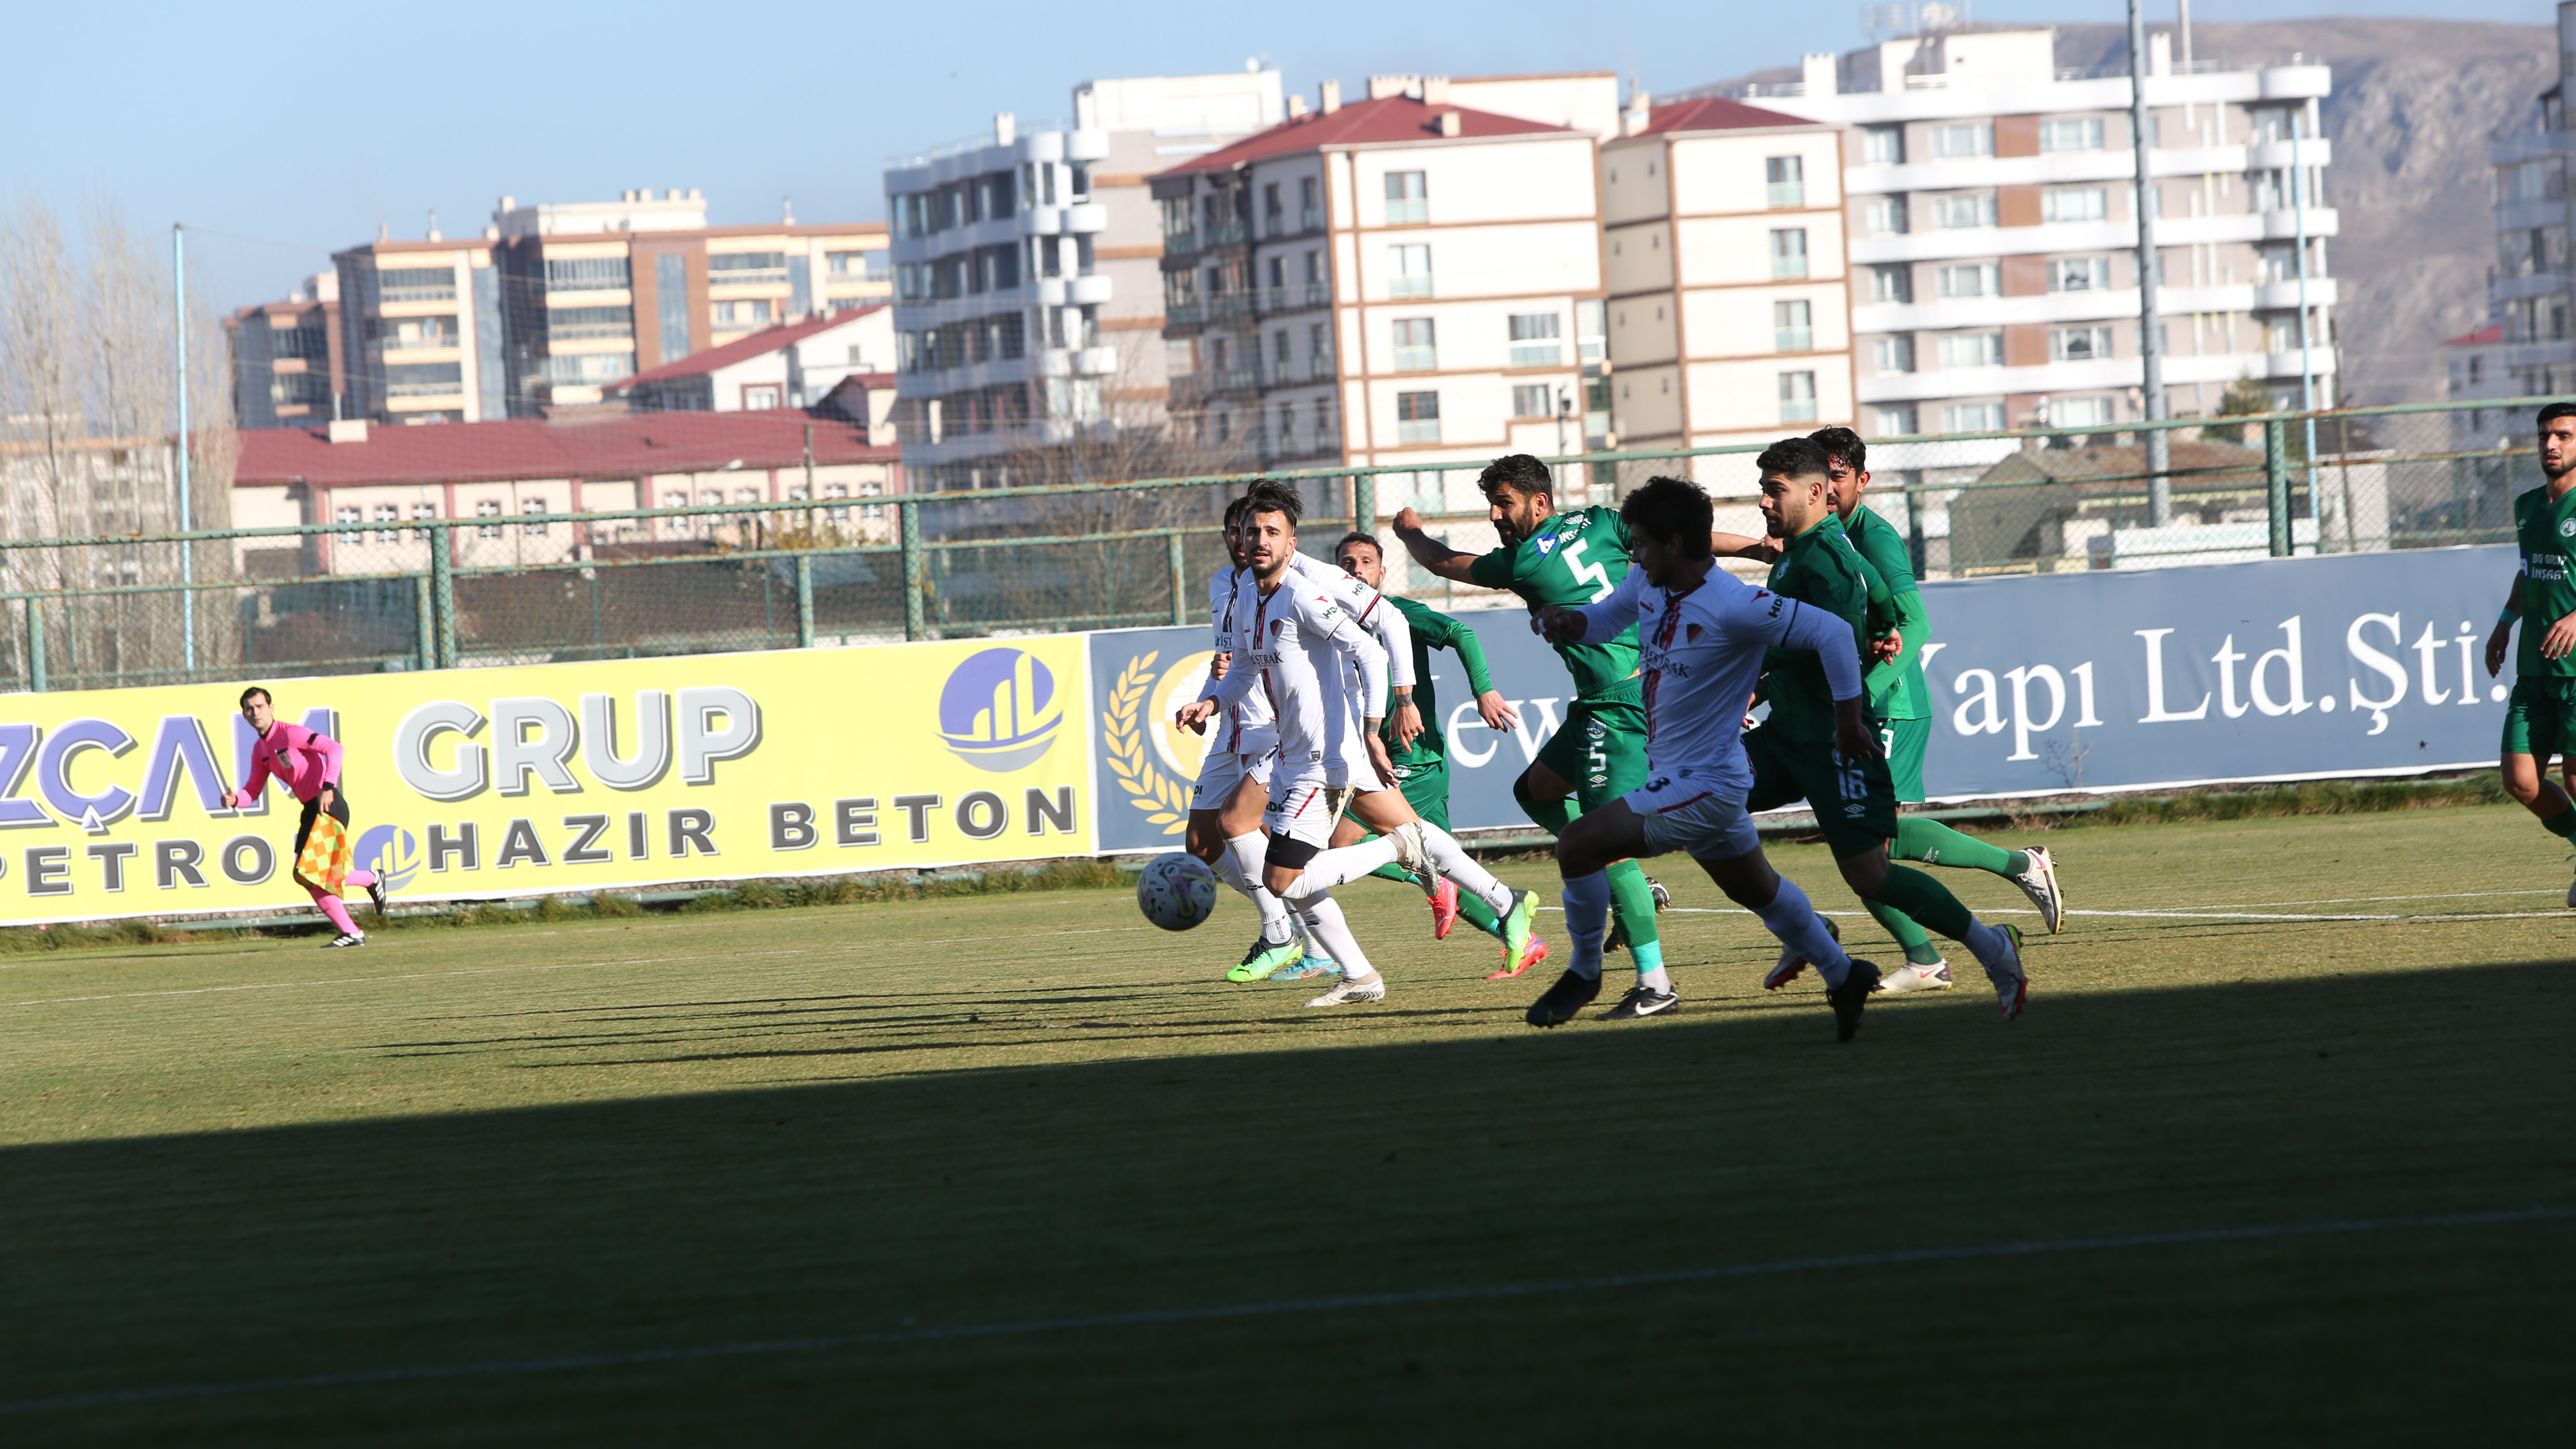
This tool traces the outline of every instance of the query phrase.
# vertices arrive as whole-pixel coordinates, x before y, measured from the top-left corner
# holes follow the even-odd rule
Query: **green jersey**
[[[1549,606],[1569,607],[1606,600],[1631,569],[1627,532],[1616,509],[1597,505],[1551,515],[1517,545],[1500,547],[1472,562],[1470,580],[1486,588],[1507,589],[1525,600],[1532,615]],[[1577,701],[1633,700],[1636,685],[1621,686],[1637,672],[1639,651],[1633,624],[1607,642],[1554,646],[1574,677]]]
[[[1855,647],[1865,652],[1868,639],[1883,632],[1894,615],[1887,587],[1854,547],[1841,521],[1828,512],[1824,519],[1790,541],[1768,577],[1771,591],[1838,615],[1852,627]],[[1835,733],[1834,701],[1820,661],[1812,651],[1768,647],[1762,688],[1772,710],[1766,723],[1790,739],[1832,741]]]
[[[2521,624],[2516,666],[2518,679],[2576,682],[2576,653],[2553,660],[2542,657],[2542,644],[2547,631],[2561,618],[2576,612],[2576,580],[2571,580],[2569,550],[2576,549],[2576,489],[2553,501],[2545,485],[2517,496],[2514,506],[2516,540],[2520,555],[2519,575]]]
[[[1912,569],[1910,548],[1894,527],[1864,504],[1843,522],[1849,539],[1866,563],[1878,574],[1889,592],[1893,626],[1901,633],[1901,651],[1893,661],[1871,666],[1866,679],[1872,711],[1881,721],[1928,719],[1930,700],[1920,654],[1928,639],[1928,619]]]
[[[1385,599],[1402,613],[1411,631],[1413,657],[1412,701],[1420,713],[1424,729],[1408,749],[1396,749],[1392,735],[1392,717],[1382,727],[1393,761],[1400,764],[1445,757],[1444,727],[1432,681],[1431,652],[1436,649],[1454,649],[1465,668],[1471,695],[1481,695],[1494,687],[1479,639],[1472,628],[1411,599],[1391,596]]]

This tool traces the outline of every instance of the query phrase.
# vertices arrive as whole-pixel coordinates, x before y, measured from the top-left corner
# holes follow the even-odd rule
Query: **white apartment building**
[[[1596,385],[1622,448],[1660,449],[1759,443],[1856,419],[1840,128],[1727,99],[1709,98],[1649,108],[1643,95],[1633,98],[1621,136],[1602,145],[1600,161],[1607,256],[1610,376]],[[1743,461],[1699,460],[1698,476],[1713,481],[1743,474]]]
[[[2115,423],[2143,415],[2128,72],[2078,74],[2056,68],[2050,30],[1914,35],[1836,57],[1807,56],[1804,82],[1760,89],[1764,107],[1844,128],[1855,388],[1862,432],[1875,436]],[[2338,217],[2320,199],[2332,143],[2319,138],[2317,104],[2332,89],[2329,69],[2316,63],[2175,67],[2157,35],[2146,80],[2168,406],[2175,415],[2213,412],[2231,383],[2255,378],[2283,405],[2300,405],[2304,378],[2320,407],[2333,401],[2336,365],[2329,315],[2337,292],[2325,259]]]
[[[2570,267],[2569,155],[2576,150],[2576,132],[2569,131],[2565,92],[2569,75],[2576,72],[2576,2],[2558,5],[2559,77],[2539,96],[2527,127],[2494,136],[2489,145],[2497,254],[2489,285],[2489,326],[2448,341],[2448,394],[2455,398],[2500,398],[2576,391],[2576,274]],[[2494,434],[2483,413],[2463,415],[2463,426],[2491,438]]]
[[[1243,73],[1088,81],[1075,89],[1073,124],[1023,132],[1011,115],[998,116],[993,134],[922,155],[892,158],[885,173],[893,240],[899,426],[912,485],[926,490],[1005,485],[1009,453],[1070,442],[1084,429],[1162,428],[1167,421],[1160,289],[1155,277],[1163,247],[1146,177],[1175,159],[1200,154],[1278,121],[1282,111],[1279,72],[1252,67]]]
[[[863,405],[871,378],[881,390],[891,377],[894,349],[890,307],[882,303],[806,318],[697,353],[608,386],[607,395],[638,412],[736,412],[819,407],[854,378],[859,380]],[[873,420],[865,411],[850,416],[863,425]],[[871,439],[882,443],[886,435],[879,431]]]
[[[1164,308],[1176,423],[1261,465],[1306,466],[1478,462],[1509,451],[1554,453],[1582,446],[1583,370],[1606,355],[1595,131],[1473,107],[1491,90],[1527,106],[1616,129],[1615,76],[1446,79],[1435,77],[1374,77],[1369,100],[1342,105],[1337,83],[1325,82],[1315,112],[1296,104],[1283,124],[1158,174],[1152,192],[1162,208]],[[1410,497],[1392,476],[1378,485],[1379,513],[1411,503],[1432,512],[1477,506],[1472,468],[1417,477]]]

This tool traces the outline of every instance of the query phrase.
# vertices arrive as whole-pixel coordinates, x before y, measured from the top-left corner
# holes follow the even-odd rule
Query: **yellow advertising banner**
[[[960,865],[1095,851],[1084,637],[1072,635],[1009,641],[972,641],[0,696],[0,924],[308,906],[311,898],[291,880],[299,803],[276,781],[247,809],[222,803],[248,777],[254,736],[236,703],[247,683],[270,689],[278,717],[339,739],[357,866],[380,871],[398,901],[566,893],[682,882]]]

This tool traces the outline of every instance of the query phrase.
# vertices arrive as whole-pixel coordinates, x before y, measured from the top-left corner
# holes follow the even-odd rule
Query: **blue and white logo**
[[[1041,759],[1052,745],[1063,720],[1051,672],[1030,653],[1006,647],[983,650],[969,657],[954,670],[942,690],[939,707],[941,733],[948,748],[962,760],[982,770],[1007,774]]]
[[[412,833],[389,824],[379,824],[363,832],[353,850],[353,862],[356,868],[374,870],[388,891],[404,889],[417,875],[420,867],[417,842]]]

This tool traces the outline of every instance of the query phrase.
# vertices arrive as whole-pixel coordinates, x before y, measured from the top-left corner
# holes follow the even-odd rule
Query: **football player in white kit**
[[[1532,617],[1534,631],[1561,643],[1615,635],[1633,622],[1639,631],[1649,774],[1645,786],[1573,821],[1556,846],[1574,963],[1527,1013],[1532,1026],[1559,1025],[1597,997],[1609,908],[1607,865],[1681,850],[1696,859],[1719,888],[1824,974],[1840,1041],[1851,1040],[1879,972],[1872,963],[1847,957],[1799,887],[1771,869],[1744,804],[1754,776],[1741,743],[1742,718],[1762,673],[1768,645],[1815,651],[1834,700],[1836,747],[1848,758],[1878,753],[1877,733],[1867,714],[1861,662],[1850,625],[1830,613],[1746,584],[1713,565],[1710,500],[1697,484],[1658,476],[1628,495],[1621,508],[1636,566],[1605,600],[1572,608],[1549,606]],[[1665,1011],[1678,1001],[1669,982],[1642,978],[1608,1017],[1631,1020]]]
[[[1397,612],[1347,574],[1295,553],[1295,526],[1301,505],[1292,490],[1264,483],[1249,491],[1239,533],[1249,572],[1235,608],[1239,659],[1214,694],[1180,710],[1176,723],[1193,730],[1258,687],[1267,691],[1277,718],[1278,743],[1264,819],[1270,835],[1262,884],[1303,913],[1309,932],[1342,964],[1343,980],[1309,1005],[1381,1000],[1385,983],[1359,949],[1328,890],[1394,860],[1427,880],[1436,872],[1486,900],[1520,938],[1527,938],[1537,905],[1535,893],[1513,893],[1475,862],[1445,833],[1420,821],[1397,789],[1378,727],[1387,710],[1391,661],[1381,638],[1403,628]],[[1348,807],[1382,838],[1328,851],[1347,794]],[[1409,629],[1391,641],[1409,657]],[[1362,616],[1382,634],[1361,626]]]
[[[1261,824],[1278,733],[1267,693],[1254,688],[1211,723],[1216,732],[1195,785],[1185,839],[1187,852],[1210,864],[1220,878],[1250,900],[1260,915],[1260,932],[1240,964],[1226,974],[1230,982],[1260,981],[1299,959],[1301,948],[1283,903],[1260,882],[1267,839]],[[1239,580],[1246,574],[1239,525],[1247,501],[1238,497],[1227,505],[1223,526],[1229,562],[1210,577],[1209,606],[1215,653],[1201,698],[1212,698],[1231,666],[1238,645],[1234,626]]]

